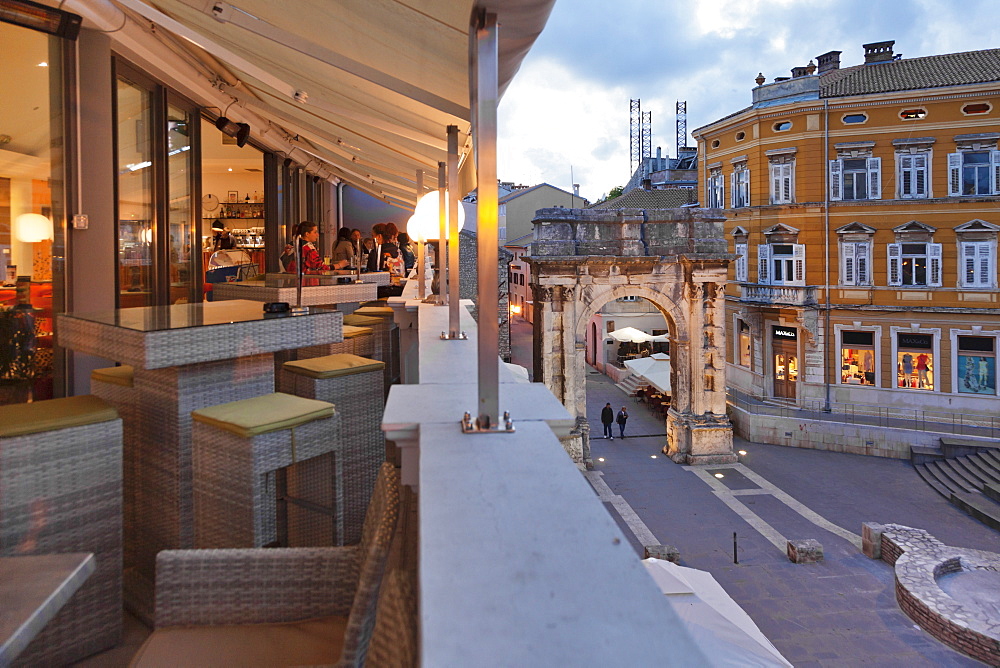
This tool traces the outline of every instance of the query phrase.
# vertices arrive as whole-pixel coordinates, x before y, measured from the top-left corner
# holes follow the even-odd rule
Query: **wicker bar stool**
[[[298,463],[336,452],[340,448],[338,415],[330,403],[279,393],[265,395],[192,411],[194,524],[195,544],[197,548],[237,548],[287,544],[285,469]]]
[[[324,356],[332,354],[352,354],[364,357],[371,357],[375,349],[375,335],[373,327],[363,327],[346,324],[343,327],[343,341],[339,342],[307,347],[298,349],[298,359],[305,359]],[[281,374],[279,368],[277,373]]]
[[[394,313],[392,308],[384,305],[373,305],[369,304],[359,307],[352,315],[359,317],[374,318],[384,323],[384,329],[376,331],[382,332],[384,357],[380,358],[386,363],[385,383],[387,392],[391,384],[398,382],[399,376],[399,332],[394,320]]]
[[[130,364],[91,370],[90,393],[102,399],[117,410],[123,422],[123,550],[124,568],[128,569],[137,565],[138,551],[136,528],[138,520],[137,507],[138,496],[143,492],[138,469],[141,464],[141,443],[142,427],[141,423],[142,413],[137,391],[134,387],[134,369]]]
[[[344,531],[337,536],[337,544],[352,544],[358,542],[366,508],[370,498],[379,466],[386,458],[384,437],[380,424],[384,407],[383,396],[383,362],[347,354],[337,354],[285,363],[279,378],[279,389],[300,396],[335,404],[341,419],[342,447],[341,464],[337,487],[342,490],[343,502]],[[322,465],[322,460],[314,460],[295,467],[294,473],[306,478],[320,474],[309,469]],[[296,489],[291,470],[289,476],[289,490]]]
[[[25,665],[68,665],[119,643],[122,630],[122,422],[115,408],[92,394],[0,407],[0,556],[78,552],[91,552],[95,556],[96,570],[17,659]]]

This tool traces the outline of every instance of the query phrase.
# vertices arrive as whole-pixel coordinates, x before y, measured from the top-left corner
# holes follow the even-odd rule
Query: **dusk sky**
[[[994,0],[967,0],[963,2],[859,0],[698,0],[694,2],[668,2],[652,0],[558,0],[546,27],[507,90],[500,106],[499,179],[529,185],[544,182],[571,191],[571,176],[581,187],[581,195],[593,201],[629,179],[629,99],[640,99],[642,110],[652,112],[652,148],[662,147],[664,155],[675,156],[675,101],[687,100],[688,145],[694,145],[689,132],[749,105],[757,73],[762,72],[769,82],[831,50],[840,50],[842,68],[864,62],[862,44],[895,39],[894,51],[906,58],[1000,47],[1000,13]]]

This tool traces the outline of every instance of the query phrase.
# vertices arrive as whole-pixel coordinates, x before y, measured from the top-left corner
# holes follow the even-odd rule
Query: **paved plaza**
[[[669,544],[680,550],[680,564],[710,571],[790,662],[800,668],[811,666],[973,666],[981,664],[952,650],[918,628],[897,608],[892,567],[864,556],[859,549],[862,522],[895,523],[925,529],[946,544],[1000,552],[1000,534],[957,510],[925,484],[907,461],[799,449],[737,441],[736,449],[746,450],[739,465],[695,468],[675,464],[659,452],[664,444],[664,424],[643,405],[624,395],[607,377],[588,368],[588,420],[599,437],[601,408],[610,401],[616,412],[625,404],[630,414],[625,439],[605,440],[591,440],[595,469],[585,474],[641,557],[643,543]],[[784,554],[784,539],[817,539],[824,548],[825,560],[819,564],[793,565]],[[514,340],[531,333],[518,323],[514,328]],[[737,536],[738,565],[733,560],[733,533]]]

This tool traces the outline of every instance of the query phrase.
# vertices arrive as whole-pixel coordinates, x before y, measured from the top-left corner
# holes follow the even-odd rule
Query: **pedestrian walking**
[[[623,406],[617,415],[616,420],[620,430],[620,436],[623,440],[625,437],[624,433],[628,417],[629,417],[625,406]]]
[[[604,429],[604,438],[613,440],[612,426],[614,422],[615,417],[613,409],[609,401],[602,410],[601,419]]]

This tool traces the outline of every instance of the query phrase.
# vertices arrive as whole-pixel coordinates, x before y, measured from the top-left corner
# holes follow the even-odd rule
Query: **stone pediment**
[[[796,235],[800,232],[798,229],[784,224],[779,223],[763,231],[764,236],[776,234],[792,235]]]
[[[973,219],[954,228],[955,232],[996,232],[1000,231],[1000,226],[978,219]]]
[[[857,222],[852,222],[848,224],[840,227],[834,231],[838,234],[875,234],[876,229],[868,225]]]
[[[917,232],[928,233],[932,233],[936,232],[936,228],[915,220],[914,220],[893,228],[893,232],[898,233]]]

